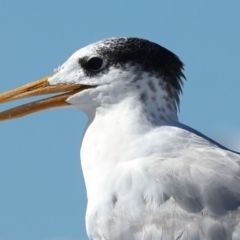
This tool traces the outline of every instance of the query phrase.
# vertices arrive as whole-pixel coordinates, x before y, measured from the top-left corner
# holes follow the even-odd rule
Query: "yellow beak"
[[[20,99],[47,94],[57,93],[62,92],[66,93],[37,101],[26,104],[1,112],[0,113],[0,121],[9,120],[15,118],[21,117],[35,112],[51,108],[58,107],[67,106],[70,104],[66,102],[66,99],[74,94],[83,90],[92,87],[84,85],[76,84],[75,85],[65,84],[57,85],[53,86],[49,85],[48,78],[52,76],[48,76],[33,82],[1,94],[0,95],[0,104]]]

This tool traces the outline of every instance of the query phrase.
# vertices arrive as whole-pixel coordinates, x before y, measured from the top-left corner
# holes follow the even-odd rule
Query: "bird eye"
[[[91,70],[96,71],[101,69],[103,65],[103,60],[101,58],[97,57],[93,57],[89,59],[87,63],[88,68]]]

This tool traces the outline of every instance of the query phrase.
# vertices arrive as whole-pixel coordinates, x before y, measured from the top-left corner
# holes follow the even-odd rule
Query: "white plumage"
[[[240,239],[239,207],[240,203],[240,155],[223,147],[194,130],[178,122],[177,111],[183,76],[182,70],[183,66],[180,60],[172,53],[156,44],[141,39],[129,38],[112,38],[93,44],[74,53],[47,82],[52,86],[65,84],[80,85],[91,87],[68,97],[67,102],[85,112],[88,116],[89,120],[81,148],[81,160],[87,192],[88,202],[86,217],[86,225],[89,238],[93,240],[172,240],[215,240]]]

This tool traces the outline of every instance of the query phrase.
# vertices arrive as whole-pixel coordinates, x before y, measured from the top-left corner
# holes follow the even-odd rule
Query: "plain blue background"
[[[57,0],[27,1],[8,1],[0,0],[0,93],[49,74],[60,65],[75,51],[88,44],[104,38],[116,36],[132,36],[145,38],[158,43],[176,53],[185,64],[185,74],[187,78],[181,99],[180,121],[196,129],[229,147],[240,150],[240,40],[240,1],[156,1],[61,1]],[[0,123],[0,240],[87,240],[84,219],[86,204],[86,194],[79,159],[79,148],[86,122],[86,116],[78,110],[70,109],[58,109],[42,112],[19,119]],[[1,110],[29,101],[29,100],[2,105]]]

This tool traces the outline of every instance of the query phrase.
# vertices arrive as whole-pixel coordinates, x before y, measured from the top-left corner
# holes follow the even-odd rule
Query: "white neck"
[[[68,99],[68,102],[82,110],[88,115],[89,121],[85,135],[81,147],[81,159],[82,167],[89,199],[90,201],[90,193],[97,195],[99,190],[108,192],[107,187],[108,176],[123,162],[130,161],[142,157],[151,150],[151,144],[147,145],[144,139],[152,129],[178,121],[176,105],[174,97],[174,89],[167,89],[162,80],[147,73],[138,72],[134,73],[134,67],[131,71],[119,72],[119,69],[113,69],[109,71],[107,80],[112,79],[111,82],[105,82],[94,88],[89,89],[74,95]],[[140,146],[138,152],[131,150],[136,149],[136,145]],[[169,97],[169,92],[173,94]]]
[[[145,147],[141,153],[141,151],[137,152],[132,151],[134,145],[138,144],[142,144],[143,137],[155,127],[168,124],[167,118],[170,121],[177,121],[177,118],[173,119],[173,116],[178,116],[168,110],[160,111],[154,108],[160,108],[156,103],[152,101],[153,105],[148,107],[151,111],[146,110],[146,106],[136,98],[132,97],[127,97],[122,101],[110,106],[100,107],[97,110],[94,118],[90,120],[89,124],[82,143],[81,152],[81,159],[82,167],[88,193],[88,199],[90,192],[97,194],[96,187],[104,191],[103,188],[108,186],[106,183],[109,175],[113,173],[116,166],[124,162],[133,160],[140,157],[144,157],[144,154],[148,152]],[[158,112],[158,116],[152,116],[153,112]],[[165,118],[160,118],[162,114]],[[92,187],[96,191],[91,191]]]

